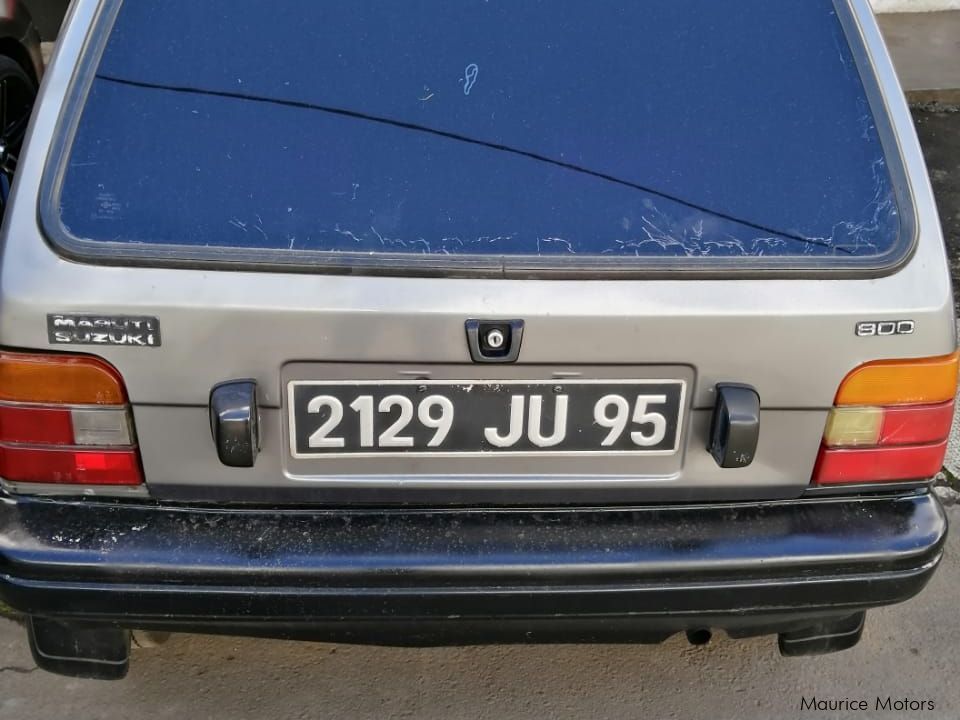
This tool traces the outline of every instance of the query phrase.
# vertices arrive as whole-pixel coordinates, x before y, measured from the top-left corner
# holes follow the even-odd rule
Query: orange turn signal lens
[[[875,406],[939,403],[953,400],[957,390],[958,368],[958,351],[946,356],[905,360],[885,360],[868,363],[853,370],[844,380],[840,387],[835,402],[836,406],[866,405]]]
[[[22,353],[3,351],[0,355],[0,401],[57,404],[122,405],[127,401],[122,379],[116,370],[104,361],[90,356]]]

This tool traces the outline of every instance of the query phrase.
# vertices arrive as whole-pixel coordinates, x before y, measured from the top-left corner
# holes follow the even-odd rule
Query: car
[[[5,2],[0,5],[0,217],[5,207],[17,162],[43,70],[40,38],[29,11],[22,2]]]
[[[658,642],[679,633],[698,645],[720,630],[735,638],[775,634],[781,654],[799,656],[849,649],[861,638],[868,609],[905,601],[923,589],[940,561],[948,524],[930,482],[941,468],[954,409],[958,364],[950,276],[936,208],[909,112],[867,0],[575,2],[300,3],[76,0],[69,11],[39,96],[3,226],[0,262],[0,600],[23,616],[38,666],[77,677],[120,678],[129,668],[132,635],[183,631],[389,645],[569,642]]]

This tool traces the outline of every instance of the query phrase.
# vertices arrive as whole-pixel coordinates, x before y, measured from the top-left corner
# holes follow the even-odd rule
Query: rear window
[[[793,266],[886,261],[903,250],[897,196],[877,122],[841,17],[851,11],[839,0],[740,0],[730,3],[678,0],[559,2],[543,0],[440,0],[267,3],[262,0],[129,0],[109,3],[98,29],[108,39],[90,52],[51,192],[54,237],[81,253],[174,259],[243,260],[388,268],[644,268],[652,263]]]

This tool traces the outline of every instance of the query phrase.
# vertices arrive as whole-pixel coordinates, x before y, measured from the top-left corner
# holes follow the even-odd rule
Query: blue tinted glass
[[[60,195],[62,222],[76,238],[196,247],[508,256],[872,256],[888,252],[899,240],[898,212],[885,157],[854,59],[831,0],[739,0],[735,3],[677,0],[561,2],[542,0],[441,0],[268,3],[261,0],[126,0],[120,9],[80,119]]]

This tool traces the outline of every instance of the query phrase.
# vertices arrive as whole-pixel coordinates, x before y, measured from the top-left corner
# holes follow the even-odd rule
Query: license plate
[[[289,381],[286,391],[291,455],[295,458],[409,455],[484,455],[591,454],[670,455],[679,449],[686,382],[679,380],[563,380],[537,381],[521,380],[479,381],[447,380],[375,381]]]

